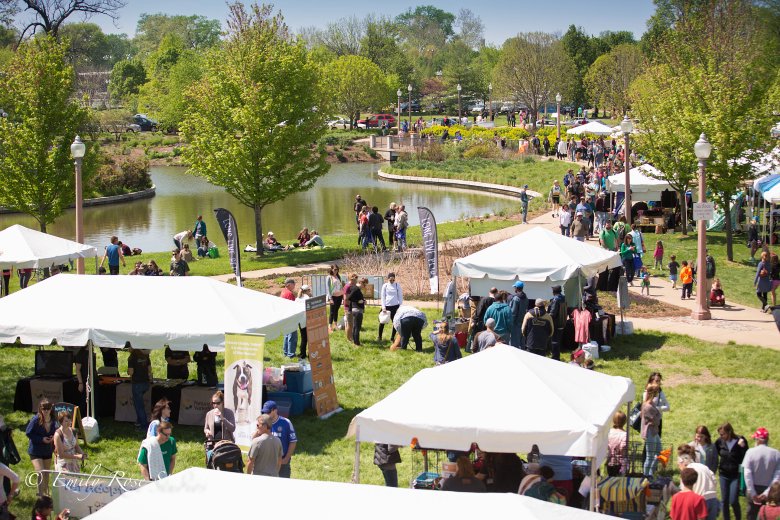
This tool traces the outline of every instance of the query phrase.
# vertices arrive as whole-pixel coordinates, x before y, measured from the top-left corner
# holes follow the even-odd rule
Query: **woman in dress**
[[[657,457],[661,450],[661,440],[659,430],[659,426],[661,418],[661,413],[654,403],[660,392],[660,388],[656,383],[651,383],[646,386],[643,403],[641,410],[641,435],[645,442],[645,458],[643,468],[643,474],[648,477],[652,477],[655,471],[657,464]]]
[[[78,444],[78,439],[73,429],[73,419],[71,413],[67,411],[63,411],[58,414],[58,421],[60,426],[56,431],[54,435],[54,443],[56,456],[55,471],[77,473],[81,471],[81,463],[88,457]]]
[[[329,321],[329,331],[332,332],[337,329],[339,308],[341,307],[344,295],[343,289],[344,283],[339,273],[339,267],[335,264],[330,267],[327,285],[328,298],[330,306]]]
[[[40,474],[38,481],[38,496],[43,496],[48,489],[49,474],[43,470],[50,470],[54,444],[53,437],[57,427],[52,417],[52,404],[45,398],[39,402],[38,411],[29,421],[25,432],[29,440],[28,451],[34,470]]]
[[[718,427],[719,439],[714,443],[719,459],[718,468],[722,503],[721,508],[724,520],[730,520],[730,506],[736,519],[741,519],[741,510],[738,491],[740,478],[739,468],[742,463],[748,448],[748,444],[745,438],[735,433],[731,424],[727,422]]]

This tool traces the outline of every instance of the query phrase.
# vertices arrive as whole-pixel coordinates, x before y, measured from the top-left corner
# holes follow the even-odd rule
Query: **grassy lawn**
[[[562,179],[568,168],[575,168],[574,164],[553,160],[538,160],[527,157],[522,159],[449,159],[443,162],[421,161],[413,160],[395,163],[390,167],[383,167],[383,171],[394,174],[403,175],[477,181],[519,187],[528,184],[531,190],[539,192],[542,196],[531,200],[529,211],[539,210],[545,207],[547,195],[555,179]]]
[[[640,389],[650,372],[658,370],[664,374],[664,388],[671,404],[671,411],[664,417],[664,446],[690,441],[697,425],[706,424],[713,432],[722,421],[731,421],[738,433],[746,435],[759,426],[780,432],[780,417],[771,403],[780,400],[780,387],[776,376],[780,369],[780,353],[752,346],[707,344],[684,336],[643,333],[612,341],[613,350],[597,361],[596,369],[604,373],[631,377]],[[293,463],[293,477],[348,482],[352,472],[354,441],[345,437],[349,422],[357,413],[386,396],[422,368],[432,366],[432,345],[426,340],[424,353],[409,351],[392,352],[375,341],[377,330],[377,310],[371,307],[367,313],[362,347],[350,346],[340,332],[331,336],[335,376],[339,400],[344,411],[322,422],[310,411],[292,419],[300,439]],[[103,417],[100,421],[101,440],[89,449],[90,461],[132,476],[139,475],[135,460],[141,438],[130,423],[117,423]],[[2,347],[3,370],[0,374],[0,395],[7,406],[5,416],[8,423],[22,430],[30,414],[9,411],[16,381],[32,372],[33,350],[29,348]],[[173,430],[179,446],[177,469],[204,465],[201,428],[179,426]],[[373,464],[372,445],[364,445],[361,451],[362,482],[381,485],[382,475]],[[422,469],[418,458],[416,465],[408,448],[403,448],[399,474],[403,483]],[[284,362],[280,338],[266,347],[266,366],[279,366]],[[19,500],[11,507],[18,516],[30,510],[34,492],[25,487]],[[165,375],[162,351],[153,353],[156,377]],[[16,430],[15,435],[16,446],[24,453],[27,443],[23,431]],[[31,470],[29,459],[24,455],[22,462],[14,468],[23,475]],[[126,355],[120,354],[120,368],[126,369]],[[435,318],[436,311],[428,311],[429,319]],[[481,385],[490,385],[488,376]]]

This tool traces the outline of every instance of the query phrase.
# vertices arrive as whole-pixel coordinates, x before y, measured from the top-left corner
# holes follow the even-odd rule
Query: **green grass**
[[[412,160],[394,163],[392,167],[383,167],[383,171],[393,174],[466,180],[518,187],[528,184],[530,189],[543,195],[532,200],[529,206],[531,212],[543,208],[554,179],[562,179],[568,169],[573,167],[572,164],[554,160],[539,160],[526,157],[522,159],[450,159],[440,162]]]
[[[780,430],[780,417],[769,403],[777,402],[780,396],[776,375],[780,370],[780,353],[752,346],[708,344],[685,336],[642,333],[614,339],[613,350],[596,362],[597,371],[632,378],[640,391],[649,373],[657,370],[663,373],[665,390],[672,408],[664,420],[663,445],[676,445],[691,440],[697,424],[706,424],[713,432],[723,421],[731,421],[738,433],[745,435],[761,425],[774,432]],[[385,397],[422,368],[432,366],[432,347],[430,341],[425,342],[423,354],[410,351],[389,352],[387,340],[382,346],[377,343],[377,309],[369,308],[364,322],[363,347],[354,347],[346,342],[341,332],[331,335],[331,344],[337,393],[344,411],[324,421],[317,418],[311,410],[292,419],[300,441],[293,462],[293,477],[298,478],[349,482],[352,471],[354,439],[344,437],[350,421],[356,414]],[[133,476],[139,475],[134,460],[141,439],[130,423],[116,423],[110,418],[100,418],[101,440],[89,448],[90,462]],[[5,368],[0,374],[0,396],[5,403],[11,403],[16,381],[32,372],[33,349],[7,346],[0,349]],[[174,430],[178,445],[177,469],[203,465],[202,427],[177,426]],[[361,450],[361,482],[381,485],[382,475],[373,464],[373,448],[365,443]],[[30,414],[8,410],[5,421],[17,428],[13,438],[23,453],[28,443],[22,430]],[[404,482],[422,469],[418,458],[416,464],[409,449],[403,448],[399,475]],[[265,366],[279,366],[284,362],[280,338],[266,345]],[[29,510],[33,499],[33,490],[24,487],[20,500],[11,507],[19,516]],[[152,356],[155,376],[162,377],[165,373],[162,351],[155,351]],[[473,383],[475,390],[490,393],[490,375],[482,374]],[[23,475],[32,469],[25,455],[15,470]],[[120,355],[120,368],[125,372],[127,355],[123,351]],[[438,313],[428,310],[429,322]],[[220,354],[218,371],[222,371]]]

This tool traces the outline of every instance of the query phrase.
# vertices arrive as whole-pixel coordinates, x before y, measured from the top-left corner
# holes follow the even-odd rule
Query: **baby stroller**
[[[207,469],[240,473],[243,473],[244,469],[243,455],[240,448],[234,443],[230,441],[224,440],[216,443],[208,458],[207,465]]]

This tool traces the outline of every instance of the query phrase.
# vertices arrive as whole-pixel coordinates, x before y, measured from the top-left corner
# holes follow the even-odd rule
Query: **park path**
[[[712,320],[698,321],[688,317],[678,317],[648,318],[634,317],[627,321],[632,321],[635,330],[646,330],[687,335],[706,342],[724,343],[751,344],[780,351],[780,334],[771,314],[762,313],[759,309],[728,302],[726,308],[711,308]],[[529,225],[520,224],[475,236],[452,240],[448,244],[492,244],[515,236],[533,227],[541,226],[559,233],[558,221],[549,211],[545,213],[530,220]],[[651,297],[668,304],[692,310],[695,306],[695,300],[680,300],[680,289],[672,290],[670,280],[660,277],[652,277]],[[335,261],[256,270],[242,273],[243,278],[261,278],[269,276],[294,276],[306,272],[327,269]],[[434,301],[407,302],[407,303],[428,308],[436,308],[439,304]],[[232,274],[214,276],[217,280],[226,281],[235,278]],[[629,288],[632,293],[639,294],[639,284]],[[593,239],[588,242],[597,246],[597,241]]]

